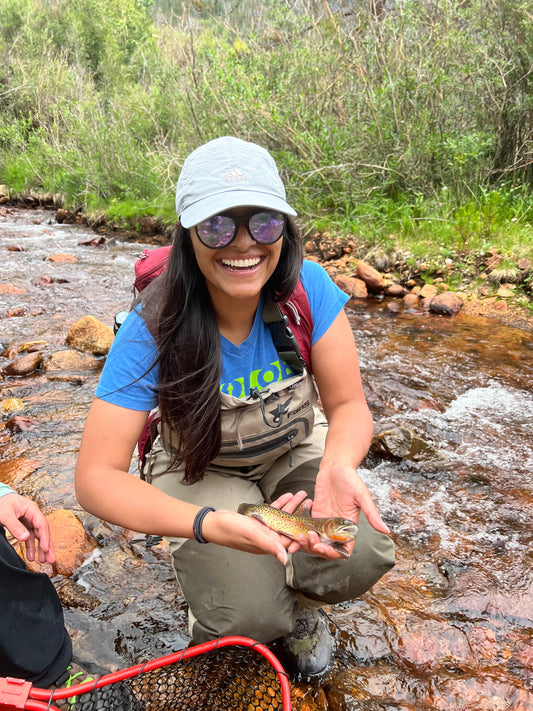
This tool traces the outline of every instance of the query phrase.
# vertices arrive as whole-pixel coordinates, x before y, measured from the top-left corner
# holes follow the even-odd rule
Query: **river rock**
[[[420,290],[418,295],[422,298],[432,298],[436,296],[438,291],[437,287],[432,284],[425,284]]]
[[[68,345],[77,350],[91,353],[94,355],[105,355],[108,353],[114,338],[113,330],[93,316],[88,315],[83,317],[71,326],[68,333],[66,341]]]
[[[72,350],[63,350],[52,354],[44,363],[44,369],[46,373],[56,373],[60,371],[94,371],[100,369],[103,364],[101,361],[87,354]]]
[[[463,305],[463,299],[456,292],[445,292],[432,298],[429,304],[429,311],[434,314],[450,316],[454,316],[459,312]]]
[[[385,286],[384,292],[387,296],[396,297],[403,297],[408,294],[408,290],[400,284],[394,283]]]
[[[12,432],[16,433],[18,432],[33,431],[37,429],[39,424],[37,420],[27,417],[21,416],[15,416],[6,422],[5,426]]]
[[[25,405],[24,401],[19,398],[12,397],[4,399],[0,403],[0,409],[3,413],[8,414],[20,411],[24,409]]]
[[[19,295],[27,293],[27,290],[23,288],[17,287],[12,284],[5,283],[0,285],[0,294],[7,295]]]
[[[363,261],[358,261],[356,267],[356,271],[357,277],[363,281],[366,285],[368,290],[372,293],[379,293],[386,287],[384,276],[370,265]]]
[[[405,295],[402,300],[403,304],[406,309],[418,309],[420,306],[420,299],[416,293],[412,293],[412,292]]]
[[[100,605],[100,600],[95,596],[89,593],[79,584],[69,579],[58,591],[61,602],[64,607],[71,608],[75,608],[89,611],[94,609]]]
[[[440,456],[435,448],[408,428],[403,426],[401,426],[384,431],[374,436],[372,441],[371,448],[372,453],[383,456],[383,455],[399,459],[406,459],[414,461],[419,461],[429,459],[438,459]]]
[[[5,483],[17,489],[21,482],[40,468],[43,463],[22,457],[21,458],[9,460],[0,460],[0,482]]]
[[[60,262],[65,262],[74,263],[79,261],[76,256],[69,254],[65,254],[59,253],[57,254],[50,255],[47,257],[47,261],[55,262],[59,263]]]
[[[357,299],[365,299],[368,297],[368,293],[366,285],[361,279],[340,274],[335,276],[334,280],[337,286],[352,298]]]
[[[32,353],[28,353],[18,358],[4,368],[4,374],[12,376],[22,376],[27,375],[37,370],[40,366],[43,359],[42,353],[38,352],[34,352]]]
[[[87,535],[82,524],[73,512],[65,509],[60,509],[54,511],[46,516],[49,524],[56,557],[56,562],[53,567],[54,573],[69,577],[78,569],[83,562],[99,545]],[[52,566],[34,561],[26,561],[30,569],[50,573]]]

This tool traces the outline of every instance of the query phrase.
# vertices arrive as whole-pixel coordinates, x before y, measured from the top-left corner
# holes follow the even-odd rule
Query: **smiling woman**
[[[325,675],[332,657],[333,641],[317,607],[355,598],[370,588],[394,564],[394,546],[357,469],[371,442],[372,422],[363,391],[353,335],[343,308],[347,299],[318,264],[303,261],[301,239],[276,166],[266,149],[233,137],[222,137],[199,147],[186,158],[177,186],[176,205],[179,220],[166,271],[142,292],[139,303],[121,326],[107,360],[85,428],[76,471],[76,495],[86,509],[108,521],[139,531],[169,538],[175,571],[189,607],[190,630],[195,643],[230,634],[246,635],[264,643],[278,640],[285,665],[299,677],[317,681]],[[292,514],[304,503],[315,518],[342,518],[358,524],[358,536],[335,548],[313,531],[294,539],[236,511],[242,502],[266,503]],[[268,315],[281,305],[297,312],[301,292],[307,301],[311,323],[306,368],[277,347]],[[151,433],[151,447],[139,480],[128,474],[132,454],[152,409],[159,415]],[[281,338],[284,344],[289,334],[282,319]],[[317,407],[317,386],[325,416]]]

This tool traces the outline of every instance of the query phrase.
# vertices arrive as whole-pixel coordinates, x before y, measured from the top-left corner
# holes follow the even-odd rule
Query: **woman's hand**
[[[38,546],[38,558],[41,563],[55,563],[55,555],[50,535],[49,524],[36,503],[14,492],[0,497],[0,523],[4,525],[16,539],[25,543],[27,559],[31,561],[35,560],[35,554]]]
[[[364,513],[370,524],[378,531],[388,534],[389,530],[379,514],[368,489],[356,470],[350,466],[321,466],[317,476],[312,514],[314,517],[325,518],[335,516],[349,519],[358,523],[360,510]],[[353,551],[354,542],[345,545],[345,549],[349,555]]]
[[[292,553],[301,548],[299,544],[288,537],[278,534],[256,519],[229,511],[219,510],[208,513],[204,519],[202,533],[208,541],[231,548],[257,554],[272,554],[284,565],[288,562],[288,552]],[[301,491],[296,494],[286,493],[272,503],[273,507],[292,513],[306,503],[311,504],[305,491]]]

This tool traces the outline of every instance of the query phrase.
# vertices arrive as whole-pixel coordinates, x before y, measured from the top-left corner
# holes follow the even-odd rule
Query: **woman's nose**
[[[244,220],[241,220],[238,226],[236,235],[234,241],[234,246],[239,249],[244,250],[248,249],[254,241],[249,232],[246,225]]]

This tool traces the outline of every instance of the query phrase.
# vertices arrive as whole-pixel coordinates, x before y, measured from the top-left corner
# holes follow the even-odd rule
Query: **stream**
[[[378,432],[404,426],[431,445],[437,456],[414,461],[369,455],[360,470],[397,545],[397,565],[371,591],[356,601],[326,609],[338,644],[335,663],[322,689],[301,687],[296,708],[341,711],[474,711],[533,711],[533,390],[533,332],[499,324],[493,319],[463,315],[450,317],[387,311],[385,301],[375,298],[362,302],[350,301],[348,311],[358,349],[365,390]],[[83,426],[99,374],[89,371],[70,378],[51,378],[39,370],[28,376],[3,376],[0,401],[19,397],[25,405],[21,414],[36,423],[32,429],[10,432],[4,427],[0,444],[0,479],[37,500],[44,510],[67,509],[74,512],[99,545],[69,580],[58,574],[53,579],[59,592],[73,582],[94,601],[91,605],[70,604],[63,596],[66,622],[78,655],[112,671],[181,649],[188,645],[186,608],[170,567],[168,546],[102,522],[80,509],[73,492],[73,472]],[[130,305],[134,261],[147,245],[115,239],[100,247],[83,244],[95,239],[95,233],[81,226],[57,224],[54,211],[8,208],[0,219],[1,280],[0,285],[0,351],[30,341],[45,340],[45,355],[64,349],[68,328],[88,313],[112,327],[114,314]],[[53,254],[70,254],[78,261],[49,261]],[[0,367],[6,367],[11,358],[1,357]],[[3,426],[12,415],[3,413]]]

